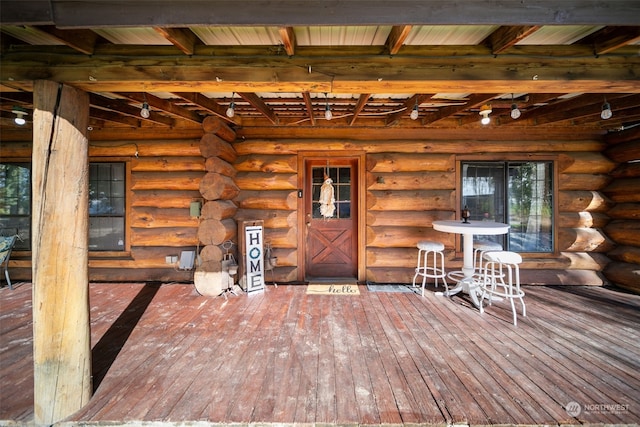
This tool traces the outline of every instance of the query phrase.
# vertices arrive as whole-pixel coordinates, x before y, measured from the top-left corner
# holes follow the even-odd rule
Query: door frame
[[[358,206],[355,230],[357,234],[357,279],[360,283],[365,280],[366,240],[366,208],[365,199],[366,185],[366,153],[362,151],[334,151],[298,151],[297,178],[298,195],[297,200],[298,254],[297,252],[298,266],[297,280],[303,283],[306,279],[306,224],[304,215],[305,209],[305,161],[310,160],[322,160],[334,158],[348,158],[355,159],[358,178],[357,197]]]

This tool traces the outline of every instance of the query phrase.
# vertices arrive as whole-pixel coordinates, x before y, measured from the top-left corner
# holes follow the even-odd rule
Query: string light
[[[610,104],[606,101],[605,97],[605,101],[602,107],[601,114],[601,118],[604,120],[610,119],[612,116],[612,112]]]
[[[418,118],[419,114],[419,108],[417,102],[416,103],[412,111],[411,110],[410,116],[411,120],[415,120]]]
[[[512,99],[511,111],[510,115],[512,119],[516,120],[517,119],[521,116],[521,112],[518,108],[517,104],[514,102],[514,98],[512,93],[511,95]]]
[[[226,111],[226,116],[230,118],[233,118],[235,115],[235,104],[233,99],[234,99],[235,92],[233,93],[232,94],[232,99],[230,104],[227,110]]]
[[[328,122],[329,121],[332,119],[332,113],[329,104],[327,94],[325,93],[326,101],[325,114],[325,118]]]
[[[140,112],[141,117],[148,119],[150,116],[150,112],[148,103],[145,101],[142,105]]]

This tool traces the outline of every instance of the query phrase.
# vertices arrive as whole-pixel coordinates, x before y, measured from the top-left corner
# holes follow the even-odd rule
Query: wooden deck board
[[[100,424],[146,421],[165,423],[202,422],[233,424],[263,423],[268,424],[459,424],[482,425],[509,424],[638,424],[640,420],[640,297],[609,289],[582,287],[526,287],[527,318],[519,315],[517,328],[512,325],[510,305],[496,302],[481,316],[465,297],[440,298],[429,289],[424,298],[417,294],[369,292],[363,285],[359,296],[306,295],[304,286],[268,287],[266,292],[212,299],[198,295],[191,284],[92,284],[90,291],[94,375],[97,388],[90,402],[67,421]],[[31,285],[22,283],[14,290],[0,289],[0,422],[29,423],[33,416]],[[573,400],[583,407],[578,417],[569,416],[564,407]]]

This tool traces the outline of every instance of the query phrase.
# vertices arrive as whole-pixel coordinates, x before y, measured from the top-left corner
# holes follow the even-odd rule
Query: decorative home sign
[[[263,290],[265,286],[264,277],[264,263],[263,240],[263,227],[260,225],[254,225],[245,227],[245,240],[246,248],[245,263],[246,291],[249,292],[259,290]]]

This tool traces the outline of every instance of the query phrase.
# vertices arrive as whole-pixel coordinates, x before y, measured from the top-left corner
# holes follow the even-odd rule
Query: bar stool
[[[422,296],[424,296],[425,284],[427,278],[433,278],[435,286],[436,288],[438,285],[438,279],[442,279],[445,287],[445,291],[448,292],[448,288],[446,280],[446,274],[444,266],[444,244],[439,242],[429,241],[420,241],[416,244],[419,250],[417,266],[415,269],[415,274],[413,280],[413,286],[416,287],[416,280],[418,276],[422,276]],[[429,265],[430,254],[432,263]]]
[[[513,314],[513,325],[517,326],[517,314],[514,300],[519,299],[522,306],[522,315],[526,317],[526,307],[523,299],[525,294],[520,287],[519,266],[522,261],[522,257],[517,253],[509,251],[484,252],[483,258],[485,262],[483,269],[484,274],[482,283],[483,289],[480,301],[480,312],[483,313],[483,302],[486,296],[491,306],[493,297],[509,298]]]
[[[480,273],[482,269],[482,258],[485,252],[492,251],[503,251],[503,246],[496,242],[485,240],[477,240],[473,244],[474,253],[473,251],[474,271]]]

